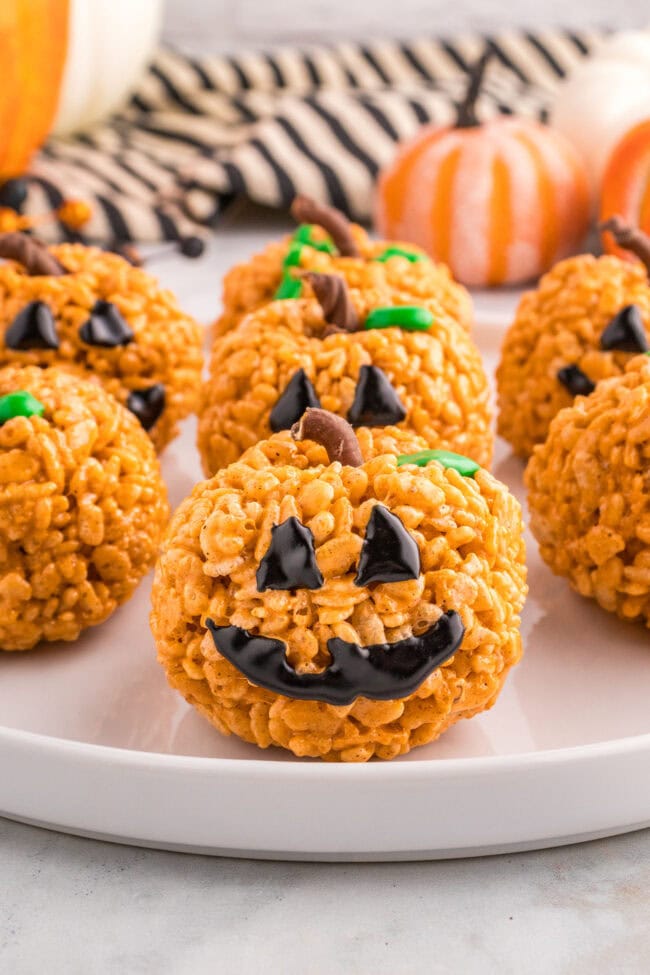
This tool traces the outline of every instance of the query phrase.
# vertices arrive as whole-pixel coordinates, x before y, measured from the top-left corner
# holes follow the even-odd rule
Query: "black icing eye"
[[[323,585],[323,577],[317,565],[314,546],[314,539],[311,530],[301,524],[297,518],[293,516],[272,528],[271,541],[268,549],[261,561],[256,574],[257,591],[262,592],[266,590],[317,589]]]
[[[348,421],[355,426],[383,426],[400,423],[406,416],[406,411],[390,381],[382,370],[375,366],[363,365],[360,370],[354,400],[347,414]]]
[[[152,428],[160,416],[165,406],[165,390],[163,384],[156,384],[147,388],[133,391],[129,394],[127,401],[127,407],[138,419],[146,432]]]
[[[614,316],[601,334],[600,345],[603,350],[615,350],[629,352],[647,352],[650,348],[646,336],[643,322],[639,308],[635,305],[630,305],[625,307]]]
[[[354,581],[356,586],[366,586],[372,582],[388,583],[414,579],[419,576],[421,563],[417,544],[405,528],[399,518],[382,505],[378,504],[372,510],[360,555],[357,575]]]
[[[583,371],[576,365],[569,365],[558,370],[557,375],[557,379],[567,390],[572,396],[582,395],[586,396],[591,394],[595,390],[595,385]]]
[[[5,343],[8,348],[19,350],[42,349],[59,349],[59,341],[54,318],[51,310],[46,303],[39,301],[34,301],[25,306],[15,318],[5,334]]]
[[[79,327],[79,335],[82,341],[90,345],[105,347],[114,347],[130,343],[134,338],[134,334],[117,307],[113,303],[102,300],[97,300],[88,319]]]
[[[320,402],[313,385],[302,368],[294,374],[271,412],[269,419],[270,427],[273,432],[289,429],[300,420],[308,407],[320,407]]]

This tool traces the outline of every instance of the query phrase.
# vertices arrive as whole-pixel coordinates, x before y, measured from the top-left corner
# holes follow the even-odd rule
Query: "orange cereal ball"
[[[650,627],[650,359],[645,355],[630,360],[623,374],[601,382],[591,396],[577,398],[573,406],[561,410],[552,422],[546,442],[536,447],[526,470],[531,527],[542,556],[554,573],[567,577],[574,589],[624,619],[642,621]]]
[[[194,411],[202,364],[201,331],[197,323],[181,311],[172,293],[160,287],[154,278],[117,255],[79,244],[65,244],[49,247],[20,233],[0,236],[0,256],[9,259],[0,266],[0,365],[58,365],[94,374],[105,388],[136,415],[159,451],[178,433],[178,422]]]
[[[504,485],[464,456],[427,449],[426,441],[401,428],[360,429],[357,436],[343,419],[320,409],[309,409],[296,427],[263,440],[210,480],[198,485],[174,516],[155,574],[151,622],[159,659],[171,684],[224,734],[234,734],[261,747],[277,745],[299,755],[340,762],[390,759],[433,740],[461,718],[470,718],[493,705],[509,670],[522,656],[518,617],[527,591],[520,506]]]
[[[420,248],[408,243],[371,240],[363,228],[349,223],[341,213],[304,197],[297,197],[291,210],[300,226],[293,236],[272,243],[248,262],[234,266],[225,277],[223,287],[223,312],[214,326],[215,337],[227,333],[248,313],[277,298],[297,297],[301,292],[298,276],[301,271],[341,274],[352,288],[368,291],[370,304],[416,303],[444,313],[469,330],[473,319],[472,301],[466,289],[454,281],[445,264],[435,264]]]
[[[388,309],[368,307],[367,294],[347,288],[343,279],[335,275],[313,275],[310,279],[321,295],[318,299],[301,299],[273,302],[246,317],[238,327],[215,342],[199,408],[198,445],[207,476],[239,458],[242,452],[273,432],[289,428],[309,406],[319,406],[348,418],[354,426],[385,426],[398,424],[424,437],[429,446],[444,446],[469,456],[485,467],[490,463],[493,446],[488,384],[479,354],[469,335],[449,317],[413,305],[396,305]]]
[[[42,641],[75,640],[83,629],[106,620],[119,604],[127,600],[154,562],[169,513],[165,489],[153,447],[137,420],[97,383],[61,369],[6,367],[0,374],[0,650],[28,650]]]
[[[650,347],[650,285],[644,268],[618,258],[583,255],[564,260],[542,277],[537,289],[523,295],[513,324],[505,335],[497,375],[498,407],[498,431],[521,456],[528,456],[536,445],[546,438],[552,420],[560,410],[572,404],[575,396],[589,394],[600,380],[620,374],[632,356]]]

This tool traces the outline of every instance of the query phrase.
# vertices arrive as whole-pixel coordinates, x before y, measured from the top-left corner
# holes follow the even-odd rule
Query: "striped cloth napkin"
[[[93,204],[93,219],[83,230],[86,238],[101,242],[173,240],[214,226],[227,204],[240,195],[270,207],[286,208],[297,191],[338,206],[359,221],[367,221],[371,213],[373,185],[379,168],[391,158],[397,141],[411,137],[422,123],[453,121],[472,65],[489,46],[494,52],[478,111],[484,119],[503,112],[544,118],[557,83],[589,51],[604,31],[554,31],[532,33],[506,32],[491,37],[465,36],[451,40],[425,39],[409,42],[344,43],[332,48],[291,49],[200,59],[161,49],[125,110],[100,126],[72,138],[52,138],[32,163],[25,212],[35,214],[57,207],[65,197],[84,198]],[[53,239],[66,237],[65,227],[53,224],[43,234]]]

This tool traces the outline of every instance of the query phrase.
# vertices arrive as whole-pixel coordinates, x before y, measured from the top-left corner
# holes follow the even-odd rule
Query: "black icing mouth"
[[[452,610],[445,613],[423,634],[409,637],[391,644],[380,644],[363,647],[339,638],[328,639],[327,647],[332,659],[330,666],[319,674],[300,674],[286,661],[286,646],[283,641],[253,634],[237,626],[217,626],[212,619],[206,619],[206,624],[212,636],[216,649],[250,681],[275,693],[291,698],[319,701],[334,705],[349,705],[359,696],[375,700],[390,700],[403,698],[413,693],[434,670],[454,655],[462,641],[465,629],[459,614]]]

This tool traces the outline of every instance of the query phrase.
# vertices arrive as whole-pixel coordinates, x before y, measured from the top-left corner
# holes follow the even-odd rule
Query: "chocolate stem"
[[[476,113],[476,103],[483,84],[488,64],[494,55],[494,50],[489,46],[470,69],[469,82],[463,102],[459,105],[456,124],[456,128],[468,128],[477,127],[481,124]]]
[[[302,276],[311,286],[321,307],[324,319],[332,327],[325,330],[324,337],[333,332],[355,332],[360,328],[360,323],[345,281],[340,275],[306,272]]]
[[[615,215],[599,225],[599,230],[611,233],[617,245],[622,248],[631,252],[640,259],[650,278],[650,237],[639,229],[631,227],[620,215]]]
[[[291,435],[295,441],[309,440],[322,445],[327,452],[330,463],[337,461],[345,466],[358,467],[364,463],[357,437],[349,423],[344,419],[328,411],[317,408],[308,408],[298,423],[294,424],[291,429]]]
[[[35,238],[19,232],[11,232],[0,235],[0,257],[21,263],[29,276],[45,275],[50,276],[59,276],[67,273],[65,269],[49,251],[47,245]]]
[[[328,205],[319,203],[312,198],[305,195],[297,195],[292,202],[290,210],[293,217],[298,223],[304,223],[317,224],[329,233],[341,256],[360,257],[359,251],[352,233],[351,223],[342,212]]]

